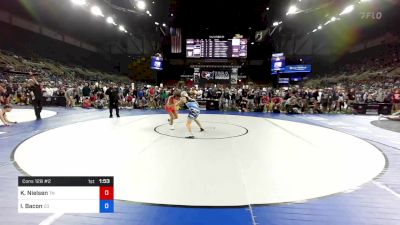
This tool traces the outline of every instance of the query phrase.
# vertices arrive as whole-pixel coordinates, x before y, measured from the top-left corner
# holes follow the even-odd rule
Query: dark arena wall
[[[81,48],[56,40],[47,37],[43,35],[34,33],[2,22],[0,22],[1,35],[0,36],[0,49],[13,52],[14,53],[28,58],[35,57],[42,57],[61,62],[66,64],[79,65],[90,68],[93,68],[106,71],[114,72],[112,64],[99,53],[94,52]]]

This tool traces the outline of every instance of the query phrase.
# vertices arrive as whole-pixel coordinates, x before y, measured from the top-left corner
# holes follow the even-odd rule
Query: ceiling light
[[[146,3],[142,0],[138,0],[136,4],[136,5],[140,10],[144,10],[146,7]]]
[[[106,20],[107,22],[107,23],[115,25],[117,25],[114,20],[110,15],[109,18],[108,16]]]
[[[298,13],[298,9],[296,5],[291,5],[293,6],[290,6],[286,14],[287,15],[292,15]]]
[[[92,7],[91,8],[91,13],[96,16],[100,16],[104,17],[104,15],[101,10],[98,6],[94,6]]]
[[[87,5],[87,1],[85,0],[71,0],[72,3],[76,5],[83,6],[83,5]]]
[[[339,15],[342,15],[351,13],[354,9],[354,5],[349,5],[351,6],[347,6]]]

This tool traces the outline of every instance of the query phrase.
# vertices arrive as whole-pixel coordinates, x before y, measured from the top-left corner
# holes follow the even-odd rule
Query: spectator
[[[18,122],[13,122],[9,121],[6,114],[12,111],[12,106],[7,104],[3,106],[3,109],[0,109],[0,120],[5,126],[9,126],[13,124],[15,124]]]
[[[65,96],[67,104],[66,106],[71,108],[74,107],[75,107],[76,102],[77,98],[76,97],[78,94],[77,90],[75,89],[77,88],[70,88],[65,92]]]
[[[126,107],[128,108],[132,108],[132,110],[134,106],[133,104],[135,100],[132,94],[132,92],[130,93],[126,96]]]
[[[392,97],[393,109],[396,112],[400,110],[400,89],[397,89],[394,93]]]
[[[85,85],[82,89],[82,96],[85,97],[90,97],[91,90],[88,83],[85,83]]]
[[[154,87],[150,87],[149,92],[149,100],[150,100],[149,102],[150,106],[148,106],[152,109],[156,109],[157,108],[156,97],[156,89]]]
[[[262,112],[267,112],[269,111],[268,107],[270,103],[270,98],[265,91],[264,93],[263,91],[261,99],[261,104]]]
[[[92,107],[92,105],[91,101],[89,97],[84,97],[83,99],[82,108],[88,109]]]
[[[0,105],[5,105],[6,103],[6,90],[2,85],[0,82]]]

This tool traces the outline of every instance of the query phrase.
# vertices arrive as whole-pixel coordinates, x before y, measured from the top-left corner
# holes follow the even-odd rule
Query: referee
[[[109,104],[110,118],[113,118],[113,108],[114,110],[115,108],[117,117],[120,117],[119,112],[119,93],[118,88],[116,84],[112,84],[112,87],[108,88],[105,94],[109,96]]]
[[[37,120],[41,120],[41,113],[43,105],[43,94],[40,85],[35,77],[32,72],[29,72],[30,76],[31,74],[31,79],[28,80],[29,90],[31,101],[32,105],[33,105],[36,117]]]

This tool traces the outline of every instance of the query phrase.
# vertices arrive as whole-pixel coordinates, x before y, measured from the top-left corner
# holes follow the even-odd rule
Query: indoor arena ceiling
[[[198,35],[217,34],[234,34],[239,33],[252,36],[256,30],[262,30],[272,26],[273,22],[278,21],[282,21],[280,28],[283,34],[298,35],[305,35],[320,25],[325,23],[333,17],[338,15],[348,6],[352,4],[357,6],[355,11],[352,14],[344,16],[343,21],[340,25],[328,27],[335,32],[339,33],[346,30],[346,28],[358,30],[371,27],[375,28],[388,26],[396,11],[393,6],[400,6],[395,4],[397,0],[363,0],[363,4],[359,4],[360,0],[258,0],[233,2],[229,1],[207,0],[177,0],[177,9],[175,21],[177,26],[183,27],[185,35],[190,37],[194,37]],[[361,19],[363,11],[368,12],[382,12],[387,22]],[[296,5],[300,11],[294,15],[286,15],[290,5]]]
[[[6,0],[7,3],[0,4],[0,9],[4,10],[21,17],[36,22],[53,29],[70,35],[93,44],[99,44],[116,40],[127,34],[118,31],[118,28],[113,27],[106,23],[104,18],[92,16],[89,9],[72,4],[70,0]],[[159,0],[154,0],[154,4],[150,1],[146,10],[152,11],[152,17],[149,17],[144,11],[140,13],[134,13],[118,9],[111,7],[109,3],[122,8],[134,9],[130,0],[86,0],[92,5],[97,5],[103,10],[104,14],[113,16],[117,23],[125,25],[128,31],[138,35],[142,32],[148,32],[156,35],[154,21],[159,19],[161,23],[168,22],[169,1]]]
[[[242,33],[250,28],[253,29],[257,29],[262,28],[265,22],[263,15],[268,5],[269,0],[262,0],[240,1],[241,4],[231,1],[205,0],[193,0],[189,1],[185,0],[177,0],[177,4],[176,21],[177,25],[183,27],[187,35],[195,35],[205,33],[215,34],[232,33]]]
[[[389,30],[393,30],[397,29],[392,21],[398,21],[400,14],[398,14],[400,4],[399,0],[321,0],[317,1],[313,0],[280,0],[271,0],[270,5],[270,11],[269,16],[270,24],[274,21],[282,21],[282,30],[284,34],[294,35],[304,35],[311,32],[322,24],[323,29],[328,34],[332,35],[345,33],[351,30],[355,35],[367,38]],[[333,23],[326,27],[323,25],[333,17],[338,18],[341,13],[346,7],[351,5],[355,5],[354,11],[346,15],[340,16],[342,21],[339,23]],[[286,15],[290,5],[296,5],[300,12],[294,15]],[[363,18],[367,12],[375,15],[380,13],[383,15],[381,19],[367,18]]]
[[[171,26],[182,27],[184,36],[189,37],[194,37],[202,35],[231,34],[240,33],[253,38],[255,31],[272,27],[273,22],[282,21],[282,25],[278,28],[282,34],[291,34],[303,35],[310,32],[314,29],[342,11],[349,4],[357,4],[360,0],[256,0],[235,2],[219,0],[153,0],[145,0],[152,17],[148,16],[144,11],[140,13],[133,13],[117,9],[117,7],[134,10],[131,0],[86,0],[92,4],[98,4],[107,15],[111,15],[115,17],[118,23],[124,24],[128,31],[140,36],[141,33],[150,33],[154,35],[160,34],[156,29],[155,21],[161,26],[164,23]],[[105,22],[104,18],[95,17],[85,10],[73,4],[68,0],[6,0],[7,4],[1,3],[0,8],[22,17],[30,19],[49,27],[93,44],[98,44],[110,42],[121,39],[125,35]],[[372,28],[371,35],[378,33],[377,28],[397,29],[392,21],[399,21],[397,0],[369,0],[364,8],[358,7],[358,11],[346,17],[345,22],[325,29],[337,33],[345,32],[346,28],[356,29],[360,24]],[[383,12],[383,20],[360,20],[360,11]],[[290,16],[286,15],[289,5],[297,5],[301,12]],[[172,16],[170,13],[170,3],[177,6]],[[110,3],[116,6],[111,8]]]

